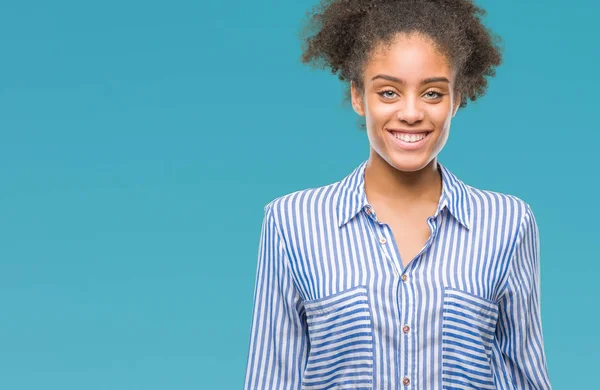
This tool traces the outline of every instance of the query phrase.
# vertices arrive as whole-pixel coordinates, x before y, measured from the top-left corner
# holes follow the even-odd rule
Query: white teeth
[[[408,135],[406,134],[394,132],[393,134],[395,138],[402,140],[402,141],[412,143],[417,142],[421,140],[427,136],[427,133],[413,134]]]

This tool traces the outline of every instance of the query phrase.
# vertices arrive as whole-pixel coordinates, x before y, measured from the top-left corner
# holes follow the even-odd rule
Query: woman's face
[[[400,34],[391,46],[377,48],[364,68],[363,76],[364,94],[360,94],[353,82],[351,88],[353,108],[358,114],[366,117],[367,132],[371,148],[383,159],[398,170],[412,172],[423,169],[434,159],[444,146],[448,137],[451,120],[458,108],[461,97],[453,95],[455,73],[444,56],[436,51],[430,40],[418,35],[414,34],[410,36]]]

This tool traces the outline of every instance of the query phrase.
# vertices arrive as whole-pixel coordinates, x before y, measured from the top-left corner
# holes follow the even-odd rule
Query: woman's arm
[[[501,297],[499,322],[496,332],[500,348],[504,355],[508,371],[516,388],[524,390],[534,389],[539,390],[551,389],[547,368],[542,329],[540,302],[540,255],[538,226],[530,206],[526,204],[526,212],[520,226],[518,235],[510,265],[508,277]]]
[[[308,348],[308,335],[306,323],[303,319],[303,301],[294,285],[288,264],[289,260],[271,210],[269,203],[265,208],[260,240],[254,295],[253,313],[244,389],[249,390],[301,389],[302,374],[306,364]]]

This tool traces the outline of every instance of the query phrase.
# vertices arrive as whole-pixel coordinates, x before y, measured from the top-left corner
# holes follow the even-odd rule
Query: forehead
[[[386,44],[379,44],[372,52],[364,68],[365,76],[373,75],[379,73],[384,73],[406,79],[419,79],[431,76],[445,76],[450,79],[453,75],[453,70],[450,65],[448,60],[435,46],[433,41],[429,38],[416,34],[409,35],[403,34],[395,37],[394,40]]]

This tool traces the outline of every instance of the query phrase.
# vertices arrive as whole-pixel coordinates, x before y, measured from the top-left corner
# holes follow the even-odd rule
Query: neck
[[[423,203],[438,203],[442,192],[442,179],[437,167],[437,157],[435,158],[421,170],[410,172],[401,171],[392,166],[380,156],[376,153],[372,152],[367,163],[365,170],[365,192],[369,202],[383,202],[389,207],[399,209],[404,208]]]

